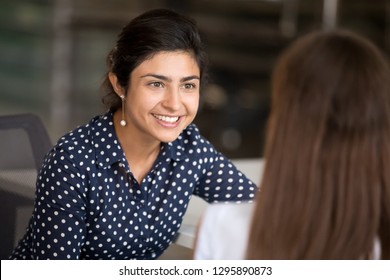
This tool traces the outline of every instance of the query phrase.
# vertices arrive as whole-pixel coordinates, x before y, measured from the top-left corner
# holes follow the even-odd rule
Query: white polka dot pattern
[[[14,259],[156,259],[172,243],[179,228],[190,199],[194,193],[209,202],[252,200],[257,189],[255,185],[236,169],[227,158],[215,150],[213,146],[201,136],[195,125],[189,125],[175,142],[163,144],[155,164],[140,185],[135,179],[131,172],[115,133],[112,121],[112,112],[91,120],[89,124],[80,127],[61,138],[45,160],[38,176],[35,207],[33,215],[26,233],[10,257]]]

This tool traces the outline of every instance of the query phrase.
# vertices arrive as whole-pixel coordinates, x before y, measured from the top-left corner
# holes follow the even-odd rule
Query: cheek
[[[186,102],[188,110],[195,114],[197,113],[199,105],[199,95],[195,96],[193,96],[187,99]]]
[[[142,97],[144,98],[137,98],[129,99],[128,102],[128,106],[132,106],[135,110],[146,110],[151,109],[156,106],[159,102],[159,100],[157,99],[152,98],[148,97],[145,95],[148,98]]]

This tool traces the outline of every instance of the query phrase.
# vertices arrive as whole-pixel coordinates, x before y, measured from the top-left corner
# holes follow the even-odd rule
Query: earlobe
[[[123,95],[123,89],[118,82],[118,78],[117,77],[113,72],[109,72],[108,75],[108,77],[113,88],[116,94],[119,96]]]

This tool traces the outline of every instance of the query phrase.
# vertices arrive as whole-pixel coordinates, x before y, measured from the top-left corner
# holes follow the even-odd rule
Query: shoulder
[[[92,132],[92,127],[96,122],[96,117],[92,119],[87,123],[79,126],[78,126],[61,137],[57,142],[55,147],[57,148],[70,146],[74,145],[78,145],[82,143],[85,144],[85,143],[89,143],[90,136]]]
[[[113,126],[111,113],[106,113],[106,114],[93,117],[89,122],[79,126],[72,130],[67,133],[58,140],[55,147],[56,149],[67,148],[71,148],[76,146],[80,149],[84,149],[96,146],[96,143],[99,142],[105,141],[106,138],[113,137],[113,134],[115,134]]]
[[[95,157],[96,149],[99,149],[98,145],[106,138],[108,138],[108,134],[114,134],[108,131],[113,130],[108,114],[93,117],[90,121],[73,129],[61,137],[54,146],[48,156],[49,159],[73,162],[77,165],[85,161],[90,161],[92,162]]]
[[[172,142],[166,143],[164,146],[167,151],[169,156],[176,160],[184,160],[188,161],[195,162],[205,157],[209,157],[212,155],[218,154],[213,145],[208,141],[200,134],[199,130],[195,124],[191,124],[185,128],[178,137],[177,139]]]
[[[182,139],[180,140],[187,142],[187,140],[189,144],[197,145],[206,144],[206,145],[210,144],[208,140],[201,134],[198,127],[194,124],[190,124],[187,128],[185,128],[181,134],[178,139]]]
[[[190,124],[187,128],[183,130],[183,131],[175,142],[180,146],[187,152],[190,154],[211,153],[216,154],[214,153],[218,153],[213,145],[203,136],[201,134],[198,128],[195,124]]]

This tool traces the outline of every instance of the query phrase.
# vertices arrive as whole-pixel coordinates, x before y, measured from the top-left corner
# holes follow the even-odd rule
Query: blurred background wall
[[[202,95],[201,109],[195,121],[203,134],[221,151],[231,158],[259,157],[262,153],[265,123],[269,110],[269,79],[276,57],[291,40],[312,30],[339,27],[350,29],[368,37],[386,53],[390,53],[390,0],[188,0],[0,0],[0,115],[31,112],[39,115],[46,125],[53,142],[69,130],[88,121],[92,116],[104,112],[101,102],[100,84],[106,71],[105,64],[106,55],[112,47],[122,26],[135,16],[149,9],[165,7],[190,15],[197,20],[207,47],[211,64],[210,73],[212,79]]]

